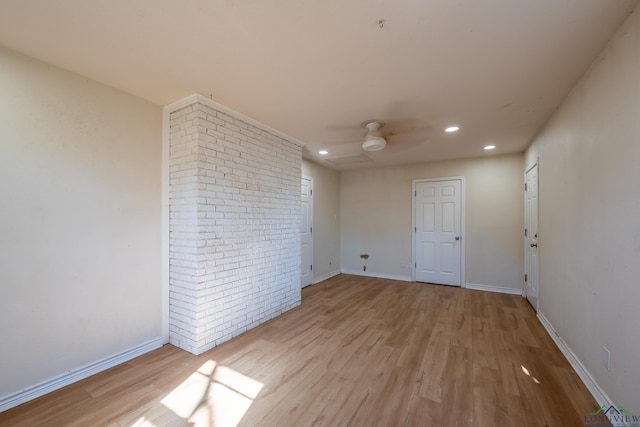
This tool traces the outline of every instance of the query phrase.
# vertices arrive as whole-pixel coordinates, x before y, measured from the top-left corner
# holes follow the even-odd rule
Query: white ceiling
[[[638,1],[631,0],[247,0],[1,0],[0,5],[0,44],[157,103],[164,105],[198,92],[306,143],[309,153],[305,155],[335,169],[388,165],[518,152],[524,149]],[[316,153],[323,147],[330,151],[327,157],[360,156],[364,130],[358,125],[369,118],[388,122],[382,130],[393,133],[385,150],[366,154],[371,161],[333,166]],[[444,134],[443,128],[455,123],[462,127],[457,134]],[[486,153],[482,147],[492,142],[498,148]]]

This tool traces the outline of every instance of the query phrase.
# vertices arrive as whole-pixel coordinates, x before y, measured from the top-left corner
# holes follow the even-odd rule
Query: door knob
[[[460,240],[460,238],[461,237],[457,236],[455,238],[456,241]]]
[[[531,242],[530,247],[536,247],[539,246],[535,243],[532,243]]]

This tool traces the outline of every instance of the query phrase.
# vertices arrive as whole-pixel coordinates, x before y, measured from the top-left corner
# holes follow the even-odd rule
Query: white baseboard
[[[571,349],[567,345],[559,335],[545,316],[539,311],[537,316],[541,323],[580,378],[592,395],[600,407],[604,405],[608,407],[613,404],[613,402],[596,382],[589,372]]]
[[[465,287],[468,289],[485,291],[492,292],[509,294],[516,295],[522,295],[522,289],[509,288],[489,285],[476,284],[470,283],[466,283]]]
[[[336,276],[342,272],[339,270],[335,270],[335,271],[325,274],[316,278],[314,278],[313,283],[313,284],[317,284],[318,283]]]
[[[357,275],[361,276],[378,278],[395,280],[411,282],[413,281],[410,276],[392,275],[383,273],[369,272],[362,271],[356,270],[344,270],[340,271],[344,274]]]
[[[41,396],[93,375],[142,355],[163,346],[165,340],[161,337],[102,360],[72,371],[68,373],[54,378],[34,386],[29,387],[19,392],[0,398],[0,412],[4,411]]]

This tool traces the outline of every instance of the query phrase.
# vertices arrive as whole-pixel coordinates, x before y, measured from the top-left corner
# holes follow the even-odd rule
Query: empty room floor
[[[170,345],[0,414],[0,425],[23,426],[49,425],[54,426],[349,426],[583,426],[583,416],[596,410],[598,405],[538,321],[533,310],[522,297],[435,285],[341,275],[302,290],[302,305],[197,357]]]

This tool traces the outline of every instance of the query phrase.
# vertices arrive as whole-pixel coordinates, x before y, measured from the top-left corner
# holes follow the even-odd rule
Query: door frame
[[[314,203],[313,186],[314,188],[313,178],[309,176],[302,175],[300,180],[305,180],[309,181],[310,185],[309,206],[309,214],[311,230],[312,230],[313,230],[314,213],[313,211]],[[309,253],[311,265],[313,266],[314,262],[314,235],[313,231],[310,231],[310,246]],[[301,289],[307,286],[314,284],[314,273],[311,267],[310,275],[311,275],[309,283],[303,286],[301,281],[300,286]],[[302,270],[302,251],[300,254],[301,266]]]
[[[539,274],[540,268],[540,229],[539,224],[540,220],[539,216],[540,198],[540,174],[539,157],[533,163],[526,167],[523,175],[524,183],[526,186],[527,178],[527,173],[535,167],[537,168],[536,180],[537,198],[537,216],[536,214],[537,222],[537,227],[538,235],[537,239],[538,243],[537,252],[537,269],[536,274],[537,282],[537,290],[536,307],[533,307],[536,313],[539,313],[540,297],[540,278]],[[527,268],[528,264],[527,259],[527,239],[523,232],[524,262],[524,274],[527,274]],[[523,190],[524,200],[524,224],[526,229],[527,223],[526,218],[527,212],[527,192]],[[523,281],[522,296],[530,303],[527,297],[527,284],[524,280],[524,275],[522,276]]]
[[[461,196],[461,217],[460,219],[461,223],[460,239],[461,243],[460,266],[460,288],[466,288],[466,281],[465,277],[466,265],[465,257],[466,247],[465,210],[465,176],[454,176],[452,177],[445,177],[418,179],[412,180],[412,228],[411,232],[412,238],[412,263],[411,267],[412,275],[412,281],[416,281],[416,227],[416,187],[418,183],[444,181],[459,180],[461,185]]]

